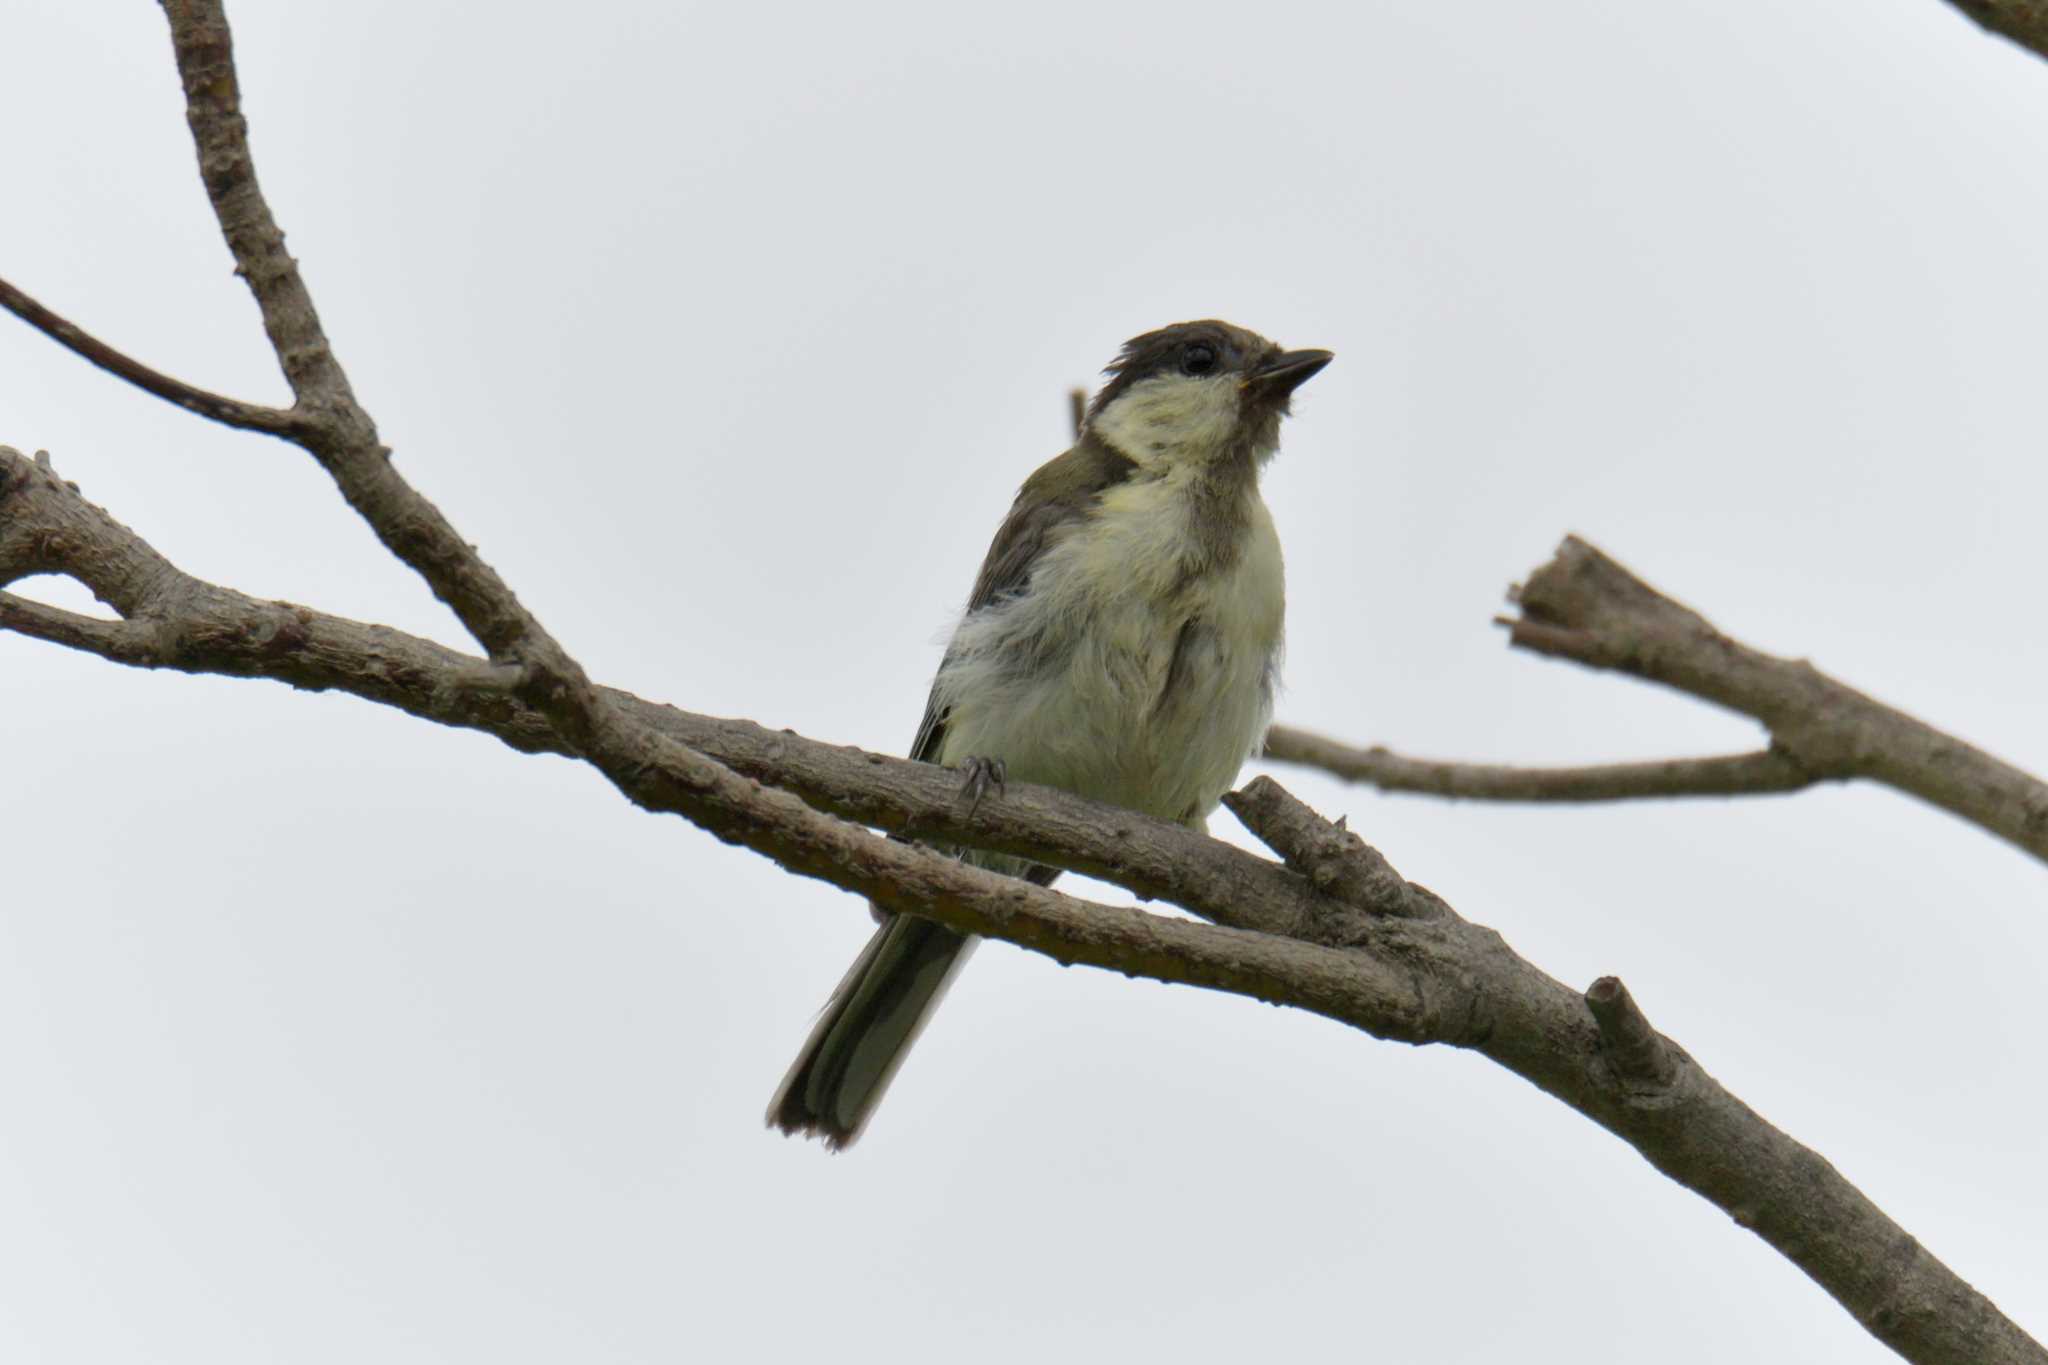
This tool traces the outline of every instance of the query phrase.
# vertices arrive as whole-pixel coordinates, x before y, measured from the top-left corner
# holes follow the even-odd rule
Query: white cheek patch
[[[1191,462],[1206,462],[1224,451],[1235,433],[1240,411],[1239,382],[1232,376],[1159,375],[1140,381],[1116,397],[1092,422],[1093,432],[1142,467],[1159,467]]]

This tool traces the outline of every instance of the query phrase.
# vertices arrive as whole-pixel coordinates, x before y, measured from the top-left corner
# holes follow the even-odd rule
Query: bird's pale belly
[[[1132,591],[1090,601],[1086,611],[1061,613],[1028,598],[998,608],[1024,616],[1036,610],[1045,620],[1005,622],[1008,651],[968,650],[942,668],[939,689],[948,706],[942,761],[954,765],[971,756],[1001,759],[1013,779],[1055,786],[1160,817],[1195,824],[1213,809],[1262,735],[1270,714],[1273,664],[1279,637],[1279,595],[1231,591],[1233,584],[1217,583],[1221,591],[1175,593],[1169,602]]]

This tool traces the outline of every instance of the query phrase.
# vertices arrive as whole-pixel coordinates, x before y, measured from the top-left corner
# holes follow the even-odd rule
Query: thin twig
[[[294,418],[289,411],[244,402],[189,385],[135,360],[63,318],[5,280],[0,280],[0,306],[98,367],[150,393],[204,417],[238,428],[282,436],[290,430]]]
[[[139,622],[95,618],[69,612],[8,592],[0,592],[0,629],[131,665],[148,666],[155,652],[148,629]]]
[[[1357,748],[1304,730],[1275,725],[1266,738],[1264,758],[1312,768],[1386,792],[1426,794],[1456,800],[1547,803],[1586,803],[1618,800],[1791,793],[1813,786],[1820,778],[1800,768],[1787,754],[1771,749],[1735,755],[1565,767],[1529,767],[1424,759],[1398,754],[1383,747]]]

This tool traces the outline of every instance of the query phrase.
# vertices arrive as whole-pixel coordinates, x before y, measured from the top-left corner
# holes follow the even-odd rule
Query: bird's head
[[[1293,391],[1331,362],[1332,352],[1314,349],[1289,351],[1250,331],[1215,319],[1174,324],[1131,339],[1104,373],[1110,377],[1089,406],[1084,429],[1142,467],[1164,473],[1177,467],[1199,469],[1228,465],[1254,470],[1277,450],[1280,419],[1288,413]]]

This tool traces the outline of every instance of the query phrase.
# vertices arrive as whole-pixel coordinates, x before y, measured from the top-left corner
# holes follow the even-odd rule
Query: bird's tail
[[[766,1122],[784,1132],[821,1137],[834,1151],[850,1145],[859,1135],[915,1039],[978,940],[915,916],[893,915],[878,929],[828,1002],[797,1059],[771,1101]]]

